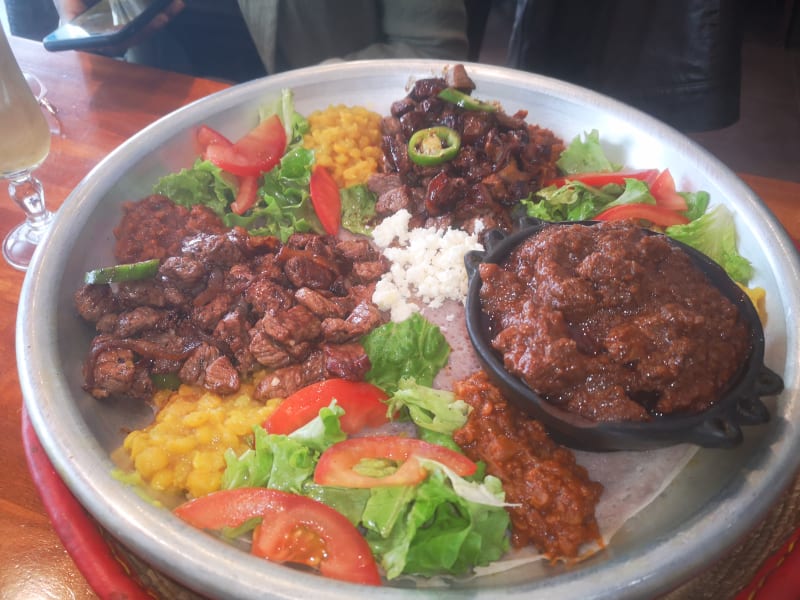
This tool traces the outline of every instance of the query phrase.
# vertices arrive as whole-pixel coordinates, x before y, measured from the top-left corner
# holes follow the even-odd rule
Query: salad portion
[[[723,267],[734,281],[746,286],[754,272],[749,261],[738,253],[735,226],[732,213],[722,204],[709,208],[710,195],[706,192],[678,192],[670,168],[626,171],[619,165],[614,164],[605,156],[597,129],[573,140],[556,163],[563,175],[549,181],[548,185],[521,201],[525,207],[527,215],[549,221],[572,221],[591,220],[608,221],[628,219],[646,223],[662,230],[669,236],[701,251]]]
[[[450,432],[464,422],[464,407],[455,406],[450,394],[420,386],[411,380],[403,381],[403,388],[391,397],[389,404],[394,414],[415,415],[414,424],[456,449],[419,438],[390,432],[359,436],[368,426],[387,421],[385,394],[374,385],[329,379],[286,398],[262,427],[254,427],[255,446],[239,456],[226,451],[226,467],[222,481],[222,490],[178,506],[174,512],[191,524],[237,536],[254,527],[251,552],[276,561],[318,567],[323,575],[361,583],[378,584],[376,561],[386,578],[393,579],[404,573],[428,575],[468,573],[475,565],[485,565],[501,557],[509,547],[506,532],[509,520],[499,479],[485,474],[453,444]],[[281,507],[278,522],[271,512],[261,512],[265,489],[280,491],[281,502],[297,503],[288,511]],[[336,398],[343,398],[348,409],[340,407]],[[330,404],[314,412],[315,408],[329,400]],[[276,500],[267,493],[269,504]],[[252,502],[259,507],[250,511]]]
[[[296,111],[291,89],[263,107],[253,128],[237,140],[202,124],[195,133],[199,155],[194,164],[155,183],[152,196],[126,204],[115,232],[117,264],[92,270],[76,295],[77,312],[97,329],[84,368],[87,391],[101,401],[132,396],[155,406],[154,423],[128,434],[119,453],[119,479],[137,486],[192,525],[249,547],[251,553],[269,560],[311,568],[326,576],[371,586],[411,575],[420,586],[429,578],[470,576],[540,559],[573,563],[604,547],[616,530],[658,494],[686,463],[694,450],[681,447],[641,456],[595,457],[557,446],[541,426],[517,411],[482,373],[463,328],[463,253],[478,246],[492,228],[510,229],[520,213],[546,220],[632,220],[661,230],[707,253],[745,286],[753,269],[737,251],[732,215],[702,192],[678,192],[668,169],[626,170],[607,159],[595,130],[566,144],[551,131],[528,123],[525,110],[509,115],[498,104],[473,98],[474,84],[459,64],[441,77],[420,80],[382,117],[359,107],[332,107],[304,117]],[[626,479],[631,460],[641,460],[647,473]],[[399,301],[412,304],[400,312],[390,308]],[[386,289],[388,278],[405,284]]]

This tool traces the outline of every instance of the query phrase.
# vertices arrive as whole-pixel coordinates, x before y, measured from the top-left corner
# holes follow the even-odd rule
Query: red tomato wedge
[[[653,182],[659,173],[657,169],[645,169],[647,170],[607,172],[601,172],[583,173],[568,175],[551,180],[547,185],[554,185],[560,187],[571,181],[579,181],[587,185],[594,187],[601,187],[608,184],[615,184],[624,185],[626,179],[636,179],[644,181],[649,184]]]
[[[689,223],[689,219],[683,215],[675,211],[662,206],[642,203],[633,203],[616,206],[603,211],[592,219],[603,221],[611,221],[629,219],[636,219],[645,220],[655,225],[665,227]]]
[[[333,236],[338,233],[341,221],[341,200],[339,190],[335,181],[328,171],[321,165],[315,165],[312,171],[309,188],[313,207],[326,233]]]
[[[220,145],[230,147],[234,144],[225,136],[214,129],[206,125],[202,125],[197,129],[196,138],[201,149],[201,154],[204,154],[209,145]]]
[[[239,187],[235,201],[230,206],[232,212],[241,215],[255,205],[257,200],[258,182],[258,176],[243,176],[239,178]]]
[[[205,155],[206,159],[222,169],[236,175],[243,176],[257,176],[272,169],[280,160],[286,148],[286,135],[282,123],[276,114],[265,120],[231,146],[227,146],[223,143],[212,143],[207,146]]]
[[[656,201],[657,205],[673,210],[680,211],[685,211],[689,208],[685,198],[678,193],[676,189],[673,177],[668,169],[664,169],[653,182],[650,186],[650,192]]]
[[[325,485],[352,488],[369,488],[382,486],[417,485],[427,477],[427,472],[416,459],[420,457],[434,460],[443,464],[461,476],[469,476],[476,471],[478,465],[464,455],[444,447],[417,439],[392,436],[372,436],[370,437],[352,438],[333,445],[322,454],[318,462],[314,475],[315,482],[321,485]],[[357,473],[354,469],[363,458],[387,459],[402,463],[393,474],[382,477],[372,477]]]
[[[310,498],[267,488],[240,488],[220,491],[187,502],[177,507],[173,512],[180,518],[194,527],[209,530],[218,530],[228,527],[236,527],[251,519],[261,517],[263,522],[254,531],[251,553],[275,562],[301,564],[318,568],[322,575],[350,582],[371,585],[381,585],[381,578],[367,542],[347,518],[331,508]]]
[[[305,387],[292,394],[283,401],[264,423],[264,427],[271,434],[288,434],[303,426],[317,416],[321,408],[329,406],[334,399],[345,411],[340,422],[343,431],[348,434],[356,433],[366,427],[377,427],[387,422],[387,406],[383,402],[388,397],[383,390],[366,382],[355,382],[342,379],[328,379]]]

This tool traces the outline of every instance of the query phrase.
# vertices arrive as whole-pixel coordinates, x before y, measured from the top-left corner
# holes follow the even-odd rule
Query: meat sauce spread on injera
[[[588,542],[602,542],[595,516],[595,508],[603,489],[602,485],[590,480],[585,469],[576,463],[574,454],[552,441],[540,423],[528,417],[512,404],[508,403],[489,381],[485,373],[480,372],[455,384],[455,394],[472,407],[467,423],[454,433],[454,440],[472,460],[486,462],[487,472],[502,480],[507,502],[519,505],[508,508],[512,526],[512,544],[517,548],[531,543],[550,558],[578,556],[581,547]]]

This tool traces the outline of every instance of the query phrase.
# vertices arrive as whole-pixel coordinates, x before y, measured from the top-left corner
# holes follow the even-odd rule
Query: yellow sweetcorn
[[[758,287],[754,288],[749,288],[741,284],[736,284],[746,293],[756,310],[762,324],[762,326],[766,326],[767,321],[766,304],[766,291],[762,288]]]
[[[313,112],[308,116],[309,132],[305,135],[303,144],[306,148],[314,150],[317,163],[327,168],[339,187],[343,188],[367,182],[369,176],[377,171],[381,154],[381,116],[363,107],[350,107],[342,105],[333,105],[325,109]]]
[[[136,471],[146,483],[159,492],[199,497],[218,490],[225,467],[224,452],[231,447],[238,456],[247,449],[252,439],[252,426],[264,422],[281,400],[270,400],[265,404],[252,399],[252,385],[245,385],[239,393],[225,397],[218,396],[200,388],[182,385],[175,393],[159,393],[155,399],[158,410],[154,422],[146,428],[130,432],[124,440],[123,447],[130,457]]]

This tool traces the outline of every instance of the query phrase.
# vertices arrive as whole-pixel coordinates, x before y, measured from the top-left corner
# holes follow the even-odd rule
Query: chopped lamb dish
[[[293,234],[284,245],[277,238],[251,236],[242,228],[227,229],[212,215],[180,207],[156,195],[125,205],[123,220],[115,230],[117,238],[115,253],[129,262],[158,257],[161,261],[156,277],[107,285],[84,285],[74,296],[79,315],[95,325],[97,333],[84,366],[85,388],[95,397],[125,396],[150,400],[159,377],[176,377],[183,383],[200,386],[219,394],[233,393],[257,371],[267,371],[254,392],[259,400],[285,396],[306,385],[332,376],[360,381],[371,365],[358,339],[384,321],[371,299],[374,284],[388,267],[384,259],[367,241],[338,239],[314,234]]]
[[[511,210],[522,199],[541,188],[558,174],[555,163],[564,148],[563,141],[547,129],[526,123],[527,111],[521,110],[509,116],[499,107],[478,102],[470,109],[439,97],[443,90],[455,90],[467,97],[475,86],[461,65],[457,65],[444,77],[418,80],[407,96],[393,103],[390,115],[382,121],[383,151],[382,172],[370,176],[368,187],[378,197],[376,211],[379,219],[406,208],[412,215],[411,227],[459,227],[473,234],[478,219],[483,223],[477,230],[496,228],[511,231]],[[451,160],[416,162],[408,146],[416,132],[442,127],[452,130],[460,139],[460,149]]]

